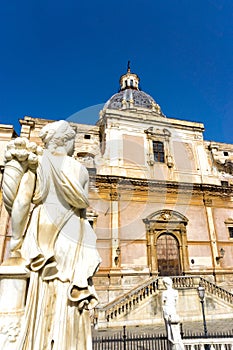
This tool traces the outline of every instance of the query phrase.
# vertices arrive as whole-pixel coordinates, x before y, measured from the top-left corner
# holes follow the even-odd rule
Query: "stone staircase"
[[[117,298],[113,300],[113,301],[102,307],[97,308],[96,310],[98,314],[98,322],[101,324],[109,323],[115,319],[126,315],[144,301],[154,295],[158,294],[158,278],[152,278],[139,285],[128,292]]]
[[[130,315],[136,312],[137,309],[140,314],[140,307],[142,310],[146,308],[147,303],[151,301],[152,297],[156,298],[158,307],[157,314],[148,316],[153,318],[152,323],[157,322],[163,322],[162,317],[161,306],[159,297],[164,289],[162,281],[162,277],[148,279],[148,280],[107,304],[96,309],[96,320],[97,318],[99,327],[111,327],[124,324],[125,323],[130,323]],[[204,287],[206,292],[206,296],[215,300],[215,305],[217,299],[223,305],[227,304],[226,312],[231,311],[233,317],[233,293],[232,293],[200,276],[193,276],[180,276],[172,277],[173,283],[173,287],[178,290],[179,290],[182,295],[189,293],[189,298],[195,301],[197,305],[199,305],[199,301],[196,290],[200,282]],[[181,310],[177,310],[180,315],[183,306],[185,309],[184,302],[181,302]],[[140,319],[136,323],[141,324]],[[189,304],[189,299],[186,303]],[[134,321],[131,324],[136,324]]]

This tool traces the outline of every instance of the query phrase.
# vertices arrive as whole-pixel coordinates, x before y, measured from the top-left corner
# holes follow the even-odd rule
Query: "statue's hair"
[[[69,125],[69,123],[63,120],[61,120],[48,124],[42,128],[39,135],[45,145],[46,149],[49,144],[53,144],[55,149],[58,146],[63,146],[66,142],[66,141],[74,138],[76,133],[75,132],[73,128]]]

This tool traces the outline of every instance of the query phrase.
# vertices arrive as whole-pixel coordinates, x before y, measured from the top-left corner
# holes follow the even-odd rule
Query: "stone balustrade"
[[[206,345],[209,345],[209,350],[233,350],[233,338],[195,338],[191,339],[183,339],[183,342],[185,349],[190,350],[204,350],[206,349]]]
[[[213,295],[214,295],[228,303],[233,304],[233,293],[230,292],[216,285],[215,283],[211,282],[204,278],[199,276],[174,276],[176,277],[172,277],[173,283],[174,288],[180,289],[191,288],[197,288],[200,282],[202,284],[206,291]]]
[[[126,315],[135,308],[142,302],[151,296],[158,294],[160,289],[164,289],[162,281],[162,277],[151,278],[125,294],[115,299],[111,302],[104,306],[96,309],[96,318],[98,319],[98,323],[106,324],[106,325],[110,322],[115,320],[119,317]],[[201,282],[207,292],[218,297],[226,302],[233,304],[233,294],[202,277],[198,276],[176,276],[172,277],[173,283],[174,288],[179,289],[196,289]]]
[[[215,295],[218,297],[231,304],[233,304],[233,294],[230,292],[224,289],[209,281],[201,277],[200,276],[200,281],[203,285],[206,291],[207,291],[213,295]]]

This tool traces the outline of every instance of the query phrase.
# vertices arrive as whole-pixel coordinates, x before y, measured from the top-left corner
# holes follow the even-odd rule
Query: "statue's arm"
[[[11,251],[14,252],[21,247],[22,239],[28,222],[28,218],[31,204],[32,196],[35,187],[36,175],[35,176],[38,160],[38,155],[42,154],[42,149],[33,142],[30,142],[26,139],[19,137],[8,143],[5,153],[5,168],[3,180],[3,198],[4,204],[8,212],[11,217],[12,227]]]
[[[89,176],[87,172],[88,171],[86,171],[84,183],[83,187],[85,196],[88,198],[89,190]],[[82,209],[81,208],[80,215],[82,218],[86,218],[86,208]]]
[[[28,221],[32,198],[35,186],[35,182],[36,176],[34,172],[29,169],[23,176],[21,180],[20,184],[12,209],[11,217],[12,225],[12,237],[10,246],[12,252],[20,248],[21,246],[23,237]]]

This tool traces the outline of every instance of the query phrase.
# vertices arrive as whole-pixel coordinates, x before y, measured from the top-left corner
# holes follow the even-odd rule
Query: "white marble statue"
[[[67,122],[59,121],[47,125],[41,130],[40,135],[45,147],[42,155],[42,149],[22,138],[18,138],[9,145],[6,152],[6,165],[3,186],[4,203],[12,219],[11,260],[10,265],[18,264],[26,266],[30,276],[26,296],[25,308],[18,332],[14,339],[14,350],[92,350],[90,312],[98,303],[92,279],[100,263],[100,258],[96,248],[96,236],[85,216],[85,209],[88,205],[88,185],[89,177],[86,168],[77,161],[71,157],[74,149],[75,132]],[[9,345],[3,345],[0,339],[0,346],[1,350],[11,349]],[[6,281],[3,292],[6,293]]]
[[[183,350],[184,348],[180,334],[180,325],[179,327],[180,319],[176,310],[178,298],[178,291],[172,288],[172,279],[169,277],[163,277],[163,283],[166,289],[162,294],[162,303],[163,315],[165,323],[170,350]]]

